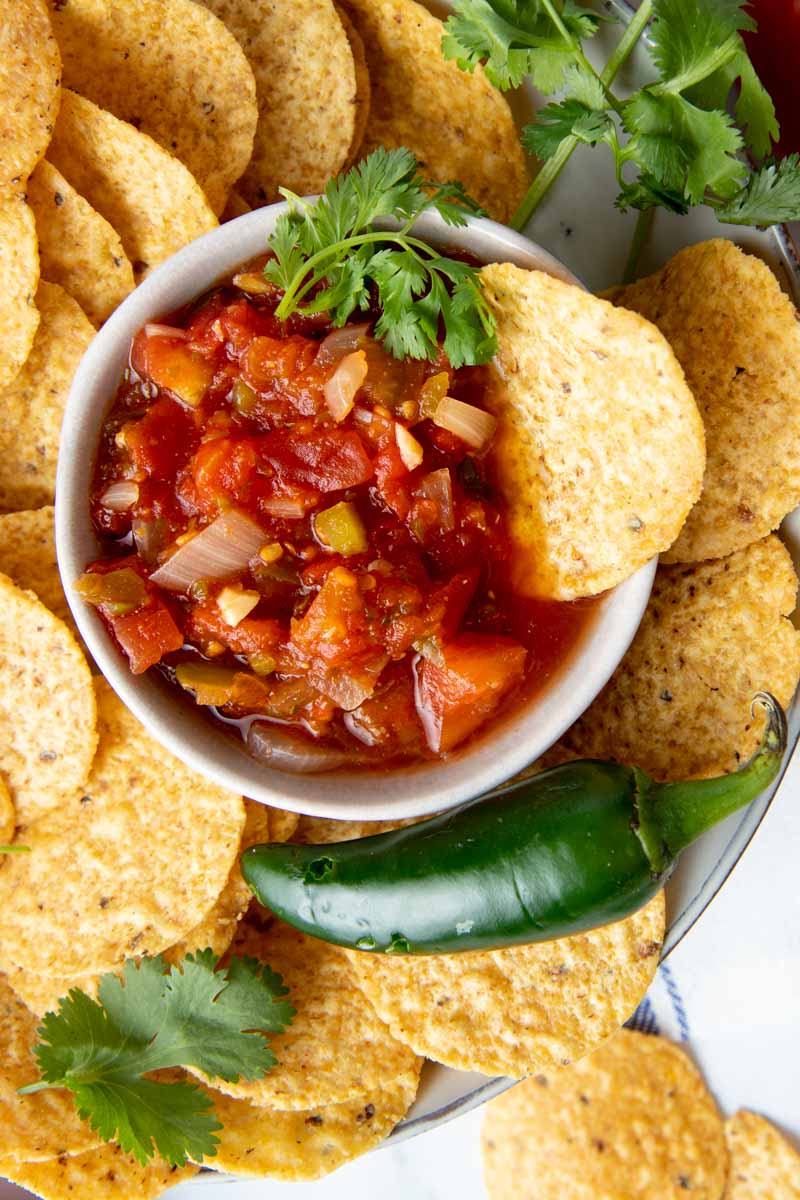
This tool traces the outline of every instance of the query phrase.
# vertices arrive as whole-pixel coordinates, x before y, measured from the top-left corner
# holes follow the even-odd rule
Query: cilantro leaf
[[[496,352],[493,318],[482,294],[477,269],[442,256],[413,235],[413,223],[424,211],[435,210],[449,226],[464,225],[467,212],[485,215],[459,182],[432,183],[418,175],[415,157],[406,149],[376,150],[354,168],[330,181],[323,196],[313,203],[282,189],[290,207],[280,216],[268,244],[274,255],[264,267],[265,276],[285,293],[275,313],[282,320],[296,311],[310,313],[327,312],[334,326],[342,326],[355,309],[368,310],[375,293],[383,309],[373,331],[394,357],[433,358],[438,354],[440,325],[454,367],[485,362]],[[450,291],[461,286],[458,303]],[[470,287],[462,285],[462,276],[470,281]]]
[[[215,1153],[217,1122],[210,1099],[200,1088],[181,1079],[167,1081],[147,1077],[168,1068],[192,1067],[211,1077],[233,1081],[260,1078],[276,1063],[265,1034],[282,1031],[294,1016],[280,977],[254,959],[233,957],[226,970],[217,970],[217,958],[210,949],[189,956],[167,969],[161,957],[126,961],[121,978],[111,974],[102,976],[97,1001],[75,988],[60,1001],[58,1010],[45,1015],[34,1051],[42,1079],[22,1092],[60,1086],[73,1092],[79,1113],[105,1141],[115,1140],[144,1165],[156,1154],[175,1166]]]
[[[653,0],[654,18],[651,27],[651,52],[666,87],[675,92],[684,90],[692,84],[708,76],[737,51],[741,41],[738,30],[755,28],[755,22],[744,10],[747,0],[673,0]]]
[[[734,85],[739,81],[739,93],[734,107],[737,122],[744,132],[746,144],[757,158],[762,158],[770,152],[771,143],[779,140],[779,128],[773,102],[760,80],[748,56],[745,44],[740,40],[738,50],[731,59],[711,75],[687,91],[686,98],[701,108],[726,110]]]
[[[720,221],[731,223],[764,226],[800,218],[800,156],[793,154],[776,163],[767,163],[757,171],[752,173],[743,187],[723,205],[716,208],[716,215]]]
[[[523,144],[528,151],[544,161],[554,155],[565,137],[574,136],[590,145],[595,144],[609,134],[613,127],[610,117],[606,113],[594,111],[576,99],[568,98],[557,104],[550,104],[539,110],[536,122],[525,127],[522,136]]]

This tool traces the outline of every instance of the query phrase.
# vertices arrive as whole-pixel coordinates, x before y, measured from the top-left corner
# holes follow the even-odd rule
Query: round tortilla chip
[[[0,26],[0,96],[4,97],[0,110],[0,195],[23,192],[26,179],[45,152],[51,136],[59,106],[61,66],[58,49],[44,0],[14,0],[4,4]]]
[[[319,1179],[377,1146],[406,1114],[415,1097],[421,1063],[418,1059],[416,1071],[398,1081],[389,1080],[378,1090],[351,1102],[298,1111],[275,1111],[211,1091],[217,1115],[224,1127],[219,1133],[220,1142],[216,1156],[205,1159],[204,1166],[242,1176],[266,1177],[293,1182]]]
[[[100,325],[135,287],[132,265],[125,254],[120,238],[108,222],[73,188],[53,165],[44,160],[39,163],[28,181],[27,200],[34,214],[39,245],[41,274],[50,282],[60,285],[77,301],[93,324]]]
[[[671,345],[695,397],[705,425],[707,456],[702,493],[674,545],[664,554],[664,562],[688,562],[723,557],[776,529],[785,515],[800,503],[800,411],[796,402],[800,389],[800,326],[794,306],[766,264],[722,238],[685,248],[657,273],[609,295],[615,303],[638,312],[658,326]]]
[[[236,191],[232,191],[229,195],[226,205],[220,217],[222,223],[232,220],[253,210],[245,199]]]
[[[36,1042],[38,1021],[17,996],[4,976],[0,974],[0,1178],[14,1165],[7,1158],[34,1162],[85,1151],[101,1144],[101,1139],[78,1117],[72,1095],[68,1091],[48,1090],[25,1096],[18,1095],[18,1089],[36,1081],[41,1074],[31,1049]]]
[[[158,953],[178,942],[209,910],[225,886],[237,855],[245,820],[242,800],[193,772],[154,741],[101,677],[95,681],[98,707],[99,744],[85,788],[24,831],[32,853],[16,856],[0,873],[0,909],[5,914],[0,935],[0,959],[17,967],[44,975],[75,975],[118,968],[129,955]]]
[[[4,779],[0,775],[0,845],[10,845],[14,840],[16,828],[16,812],[13,800]],[[0,868],[3,864],[3,858],[0,856]]]
[[[64,88],[61,108],[47,157],[73,186],[118,232],[138,280],[165,259],[202,234],[218,225],[202,189],[186,167],[149,137],[82,97]]]
[[[662,333],[640,317],[540,271],[527,271],[507,263],[489,265],[480,272],[485,297],[497,321],[499,348],[487,393],[487,406],[499,420],[493,451],[497,479],[508,503],[516,588],[524,594],[564,600],[597,594],[619,583],[673,543],[700,491],[705,458],[702,421],[679,364]]]
[[[299,814],[267,806],[269,836],[264,840],[274,842],[286,842],[290,840],[298,827],[300,819]]]
[[[800,1155],[782,1134],[766,1119],[752,1112],[741,1110],[725,1123],[725,1133],[730,1156],[730,1164],[724,1200],[800,1200]]]
[[[454,61],[445,61],[441,49],[443,23],[414,0],[342,0],[342,5],[363,41],[371,85],[370,111],[360,152],[363,157],[379,146],[390,148],[405,146],[415,154],[424,178],[441,183],[460,179],[469,194],[495,219],[506,223],[522,201],[529,183],[525,158],[507,99],[488,82],[480,66],[472,73],[462,72]]]
[[[67,0],[56,5],[51,19],[61,52],[64,84],[148,135],[190,170],[204,191],[213,210],[218,214],[224,207],[229,191],[250,161],[258,116],[254,76],[236,39],[216,16],[191,0]]]
[[[39,279],[39,259],[34,216],[21,197],[14,197],[0,200],[0,332],[0,389],[13,381],[26,360],[31,349],[39,322],[39,314],[35,304],[35,297]]]
[[[41,602],[77,634],[62,585],[56,557],[53,506],[48,506],[38,509],[10,513],[0,516],[0,571],[9,577],[18,587],[34,591]]]
[[[682,1049],[660,1038],[623,1030],[601,1048],[567,1070],[526,1080],[488,1104],[482,1134],[484,1173],[489,1200],[589,1200],[679,1200],[688,1194],[697,1200],[720,1200],[727,1166],[722,1119],[700,1073]]]
[[[549,942],[494,951],[434,956],[388,956],[356,951],[346,952],[364,991],[395,1037],[405,1041],[416,1053],[455,1068],[517,1078],[568,1064],[586,1054],[615,1033],[636,1009],[654,977],[665,927],[665,906],[662,892],[630,918],[583,934]]]
[[[4,614],[0,632],[0,764],[15,806],[17,823],[27,842],[27,830],[37,818],[68,803],[87,780],[97,743],[95,696],[89,668],[71,632],[30,592],[17,587],[6,575],[0,575],[0,608]],[[4,939],[9,913],[0,908],[4,915],[0,928],[0,944]],[[14,859],[30,859],[30,855],[14,855]],[[11,863],[10,856],[2,874]],[[35,895],[27,901],[35,904]]]
[[[29,356],[14,381],[0,392],[0,511],[32,509],[53,503],[60,434],[64,411],[74,373],[95,332],[78,303],[60,287],[42,280],[35,296],[41,319]]]
[[[218,1090],[261,1106],[291,1111],[351,1101],[380,1090],[388,1079],[413,1093],[419,1071],[417,1057],[404,1043],[395,1039],[367,1001],[342,951],[287,926],[256,905],[242,922],[232,952],[268,962],[289,990],[287,998],[297,1011],[288,1029],[270,1040],[278,1063],[263,1079],[233,1083],[215,1081]]]
[[[641,768],[662,781],[712,776],[735,770],[756,749],[763,726],[763,714],[750,712],[755,691],[769,690],[788,708],[800,678],[800,634],[786,617],[794,610],[798,581],[788,552],[776,535],[772,535],[722,560],[686,566],[659,566],[648,608],[631,647],[604,690],[554,749],[559,761],[573,757],[612,758]]]
[[[371,84],[363,40],[344,9],[336,4],[336,11],[347,36],[354,63],[356,85],[354,127],[350,148],[345,166],[349,167],[359,159],[361,146],[365,135],[369,116],[371,96]]]
[[[303,844],[328,844],[352,840],[401,828],[417,823],[421,818],[390,821],[349,821],[307,816],[300,816],[299,824],[295,834],[291,840]]]
[[[258,123],[251,161],[236,188],[253,208],[281,199],[277,189],[282,186],[302,195],[322,192],[329,179],[340,171],[347,160],[355,130],[357,98],[356,73],[349,42],[331,0],[246,0],[202,0],[203,4],[225,23],[243,49],[254,73],[258,103]]]
[[[138,1200],[154,1200],[174,1185],[195,1175],[197,1167],[172,1168],[164,1164],[142,1167],[132,1156],[124,1154],[117,1145],[101,1145],[90,1153],[61,1157],[49,1162],[3,1162],[0,1169],[9,1179],[46,1200],[117,1200],[123,1197],[134,1197]]]

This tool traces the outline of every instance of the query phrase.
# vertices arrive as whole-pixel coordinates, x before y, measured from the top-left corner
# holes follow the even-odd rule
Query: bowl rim
[[[74,620],[98,667],[118,695],[160,744],[188,765],[229,790],[292,811],[335,819],[375,820],[413,818],[451,807],[492,789],[525,768],[556,741],[600,692],[632,641],[648,601],[657,563],[655,558],[600,599],[595,613],[569,658],[544,689],[491,732],[449,759],[379,772],[289,775],[256,762],[241,743],[200,713],[181,704],[167,683],[148,674],[133,676],[95,611],[74,595],[72,584],[97,551],[87,501],[100,427],[111,403],[135,333],[147,322],[187,304],[261,251],[285,202],[250,212],[201,236],[158,267],[131,293],[93,338],[75,374],[64,413],[57,473],[55,513],[56,549],[63,586]],[[426,212],[415,223],[415,233],[435,244],[467,250],[483,262],[507,261],[544,270],[564,280],[582,285],[555,257],[527,237],[487,219],[468,216],[465,226],[448,226],[436,212]]]

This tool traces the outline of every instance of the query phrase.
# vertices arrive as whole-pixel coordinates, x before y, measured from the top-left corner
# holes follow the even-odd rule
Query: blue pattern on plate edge
[[[665,1032],[665,1026],[676,1024],[680,1042],[688,1042],[690,1038],[690,1027],[685,1005],[672,971],[666,963],[661,963],[651,991],[645,998],[627,1023],[627,1027],[648,1034],[661,1034]],[[659,993],[661,993],[661,1003],[659,1003]]]

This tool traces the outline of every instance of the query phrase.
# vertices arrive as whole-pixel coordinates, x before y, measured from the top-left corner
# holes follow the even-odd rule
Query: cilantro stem
[[[560,174],[579,142],[578,138],[571,136],[564,139],[553,156],[543,165],[510,222],[511,228],[522,230],[542,200]],[[607,94],[607,90],[630,55],[652,15],[653,0],[643,0],[601,73],[599,78]]]
[[[734,33],[711,54],[704,58],[702,63],[693,71],[686,71],[667,80],[653,85],[648,89],[652,95],[680,94],[695,84],[703,80],[726,64],[740,50],[741,40],[739,33]]]
[[[420,250],[430,258],[437,257],[438,252],[420,240],[411,237],[402,230],[398,232],[387,230],[357,235],[342,240],[325,247],[307,259],[292,280],[274,314],[280,321],[288,317],[305,295],[324,275],[316,269],[328,259],[341,257],[343,250],[349,250],[358,246],[378,242],[392,242],[406,249],[415,250],[416,257],[421,260]]]
[[[2,845],[0,848],[0,854],[21,853],[30,853],[30,847],[23,845]]]
[[[655,213],[655,209],[651,207],[645,210],[639,210],[633,236],[623,274],[622,283],[627,284],[634,282],[637,277],[639,260],[643,249],[652,229]]]

